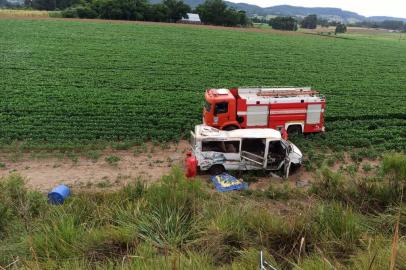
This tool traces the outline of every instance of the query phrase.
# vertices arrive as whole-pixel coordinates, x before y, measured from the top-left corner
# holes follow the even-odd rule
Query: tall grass
[[[34,10],[14,9],[16,10],[10,9],[0,9],[0,17],[9,17],[16,18],[14,17],[29,18],[41,18],[58,17],[58,18],[62,17],[60,12],[58,11],[44,11]]]
[[[108,193],[75,193],[61,206],[46,205],[45,195],[26,189],[22,177],[14,175],[0,181],[0,266],[4,267],[12,263],[15,268],[41,269],[254,269],[258,267],[260,250],[264,252],[266,260],[279,269],[386,269],[390,262],[395,223],[400,209],[399,237],[396,243],[397,251],[394,269],[402,269],[405,257],[405,203],[389,206],[379,213],[365,211],[356,205],[355,194],[362,191],[348,185],[340,175],[326,171],[320,183],[316,183],[312,192],[320,198],[308,200],[304,195],[298,199],[305,201],[295,204],[280,197],[285,210],[281,211],[264,196],[242,196],[237,193],[219,194],[206,187],[201,180],[186,180],[180,170],[175,169],[158,183],[148,187],[139,182],[130,183],[119,191]]]

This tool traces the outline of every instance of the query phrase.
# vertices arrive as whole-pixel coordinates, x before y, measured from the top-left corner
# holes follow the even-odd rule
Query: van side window
[[[214,113],[215,115],[225,113],[229,112],[228,111],[228,103],[226,102],[222,102],[220,103],[216,103]]]
[[[211,151],[225,153],[239,153],[239,149],[240,143],[239,141],[203,141],[202,144],[202,152],[206,152]]]

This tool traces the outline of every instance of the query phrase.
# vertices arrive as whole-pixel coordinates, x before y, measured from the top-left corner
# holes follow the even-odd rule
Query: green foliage
[[[270,18],[269,25],[274,29],[279,30],[292,31],[296,31],[298,28],[296,19],[295,19],[292,17],[276,17],[271,19]]]
[[[37,257],[42,260],[46,260],[48,258],[59,260],[63,258],[71,258],[77,256],[80,252],[78,245],[82,239],[85,233],[84,227],[76,223],[76,217],[73,215],[65,212],[61,210],[62,211],[53,211],[32,237],[31,241]]]
[[[312,14],[314,15],[309,15],[305,17],[301,23],[301,27],[303,28],[310,29],[316,29],[318,21],[317,15]]]
[[[23,269],[172,269],[175,264],[177,269],[254,269],[258,266],[259,251],[263,249],[266,260],[279,269],[324,269],[327,260],[338,269],[381,269],[391,256],[391,238],[400,212],[399,234],[404,235],[406,228],[405,205],[392,207],[378,214],[374,212],[364,215],[357,211],[356,202],[346,205],[339,202],[341,197],[335,196],[330,203],[313,198],[300,204],[286,204],[280,209],[267,201],[265,197],[257,198],[243,197],[236,193],[214,194],[197,179],[187,180],[178,168],[159,182],[148,187],[137,181],[117,191],[96,193],[75,193],[62,205],[57,206],[44,204],[38,214],[21,214],[21,199],[28,200],[29,194],[20,177],[12,176],[1,181],[0,195],[0,265],[8,265],[16,256],[20,257],[13,267]],[[399,238],[397,268],[401,268],[406,259],[404,238]],[[345,188],[337,184],[331,186],[346,192]],[[364,190],[359,190],[354,195],[363,196]],[[45,195],[34,192],[44,199]]]
[[[343,33],[347,32],[347,26],[344,24],[341,23],[337,24],[335,31],[335,34]]]
[[[384,29],[401,30],[404,28],[405,23],[399,20],[385,20],[380,23],[380,27],[384,28]]]
[[[95,0],[90,2],[91,7],[101,19],[110,19],[133,20],[138,20],[144,18],[144,14],[147,9],[149,4],[146,0],[137,0],[133,1],[129,0]]]
[[[352,25],[359,27],[376,28],[381,28],[393,30],[405,30],[406,24],[403,22],[399,20],[386,20],[380,21],[366,20],[368,21],[364,21],[358,22]]]
[[[191,11],[191,8],[181,0],[165,0],[161,3],[155,4],[151,4],[145,0],[91,0],[84,2],[74,3],[64,10],[61,13],[63,17],[72,18],[99,18],[106,19],[129,20],[138,20],[157,21],[176,22],[187,15],[185,14]]]
[[[109,165],[113,166],[117,166],[119,161],[121,160],[121,158],[117,156],[113,155],[110,155],[106,157],[105,160]]]
[[[364,163],[362,166],[363,171],[367,173],[371,171],[373,168],[371,165],[372,164],[367,163]]]
[[[334,204],[328,205],[321,205],[316,209],[312,218],[313,222],[311,231],[313,232],[312,237],[316,235],[320,241],[319,245],[321,245],[326,253],[332,252],[335,253],[347,253],[353,251],[359,245],[364,225],[361,216],[355,213],[349,208],[345,208],[339,204]]]
[[[29,222],[29,220],[36,217],[40,215],[42,211],[45,207],[46,201],[45,197],[41,194],[37,192],[27,190],[24,185],[25,181],[20,175],[16,174],[11,174],[7,179],[7,181],[0,181],[0,197],[3,204],[3,209],[9,209],[13,215],[21,217],[24,221]]]
[[[382,212],[399,203],[405,188],[404,182],[404,175],[402,178],[402,167],[406,159],[403,154],[392,154],[385,157],[383,163],[383,167],[384,177],[378,176],[363,178],[353,178],[357,169],[354,164],[347,167],[346,169],[352,179],[347,178],[342,174],[333,172],[326,168],[321,168],[319,177],[312,185],[310,189],[310,193],[316,194],[324,199],[331,200],[340,201],[344,203],[349,204],[363,212]]]
[[[4,230],[6,226],[9,222],[9,220],[11,217],[10,212],[7,206],[0,202],[0,239],[4,237],[1,236],[3,236]]]
[[[265,196],[271,199],[278,200],[286,200],[290,198],[294,193],[292,189],[290,188],[288,184],[283,184],[285,185],[274,186],[276,185],[270,185],[268,189],[265,192]]]
[[[395,153],[391,154],[388,154],[384,156],[382,164],[383,173],[390,174],[394,181],[398,184],[405,185],[406,181],[406,155],[402,153]]]
[[[226,3],[222,0],[205,0],[205,3],[201,4],[196,7],[196,11],[199,15],[203,23],[208,24],[228,26],[238,26],[236,25],[244,26],[248,25],[249,21],[244,11],[238,11],[232,8],[228,8]]]
[[[126,198],[130,201],[134,201],[140,198],[144,195],[146,188],[145,184],[140,181],[136,181],[135,183],[128,183],[128,184],[124,186],[123,191],[125,198]]]
[[[167,202],[161,202],[163,203],[153,205],[148,209],[148,213],[140,217],[137,227],[140,238],[151,243],[155,246],[161,248],[177,249],[183,247],[188,242],[196,238],[198,233],[197,226],[197,221],[194,217],[189,206],[182,204],[174,208],[171,204],[164,204]]]
[[[186,4],[182,1],[176,0],[163,0],[163,6],[164,4],[167,8],[167,17],[170,23],[171,22],[176,22],[184,17],[186,17],[187,12],[191,12],[191,7]]]
[[[187,137],[194,125],[201,123],[201,112],[204,89],[208,87],[230,87],[238,85],[311,85],[326,95],[326,133],[291,138],[305,154],[314,147],[324,146],[341,151],[356,148],[369,147],[379,154],[385,150],[406,151],[406,141],[405,108],[402,89],[403,83],[399,74],[406,74],[405,42],[375,38],[352,38],[356,40],[328,39],[316,36],[272,34],[162,26],[84,22],[37,20],[33,22],[24,20],[0,20],[0,28],[9,29],[2,34],[2,39],[7,41],[0,55],[4,80],[0,80],[0,90],[7,99],[0,100],[0,123],[3,128],[0,137],[2,147],[8,147],[13,140],[23,141],[24,148],[49,149],[58,147],[63,149],[84,148],[88,145],[119,141],[144,141],[154,139],[161,141],[177,140]],[[348,79],[338,85],[331,77],[344,77]],[[182,74],[182,83],[174,79],[174,68],[178,74]],[[223,74],[226,66],[230,76],[215,77],[211,74]],[[30,95],[24,99],[20,93],[30,88]],[[193,37],[190,42],[184,42],[185,36]],[[252,48],[255,43],[255,53],[247,54]],[[51,67],[38,69],[39,64]],[[30,56],[29,51],[34,48],[35,54]],[[304,55],[313,56],[307,60]],[[334,59],[334,64],[326,59]]]
[[[102,153],[100,150],[91,150],[87,152],[86,151],[85,156],[90,159],[94,162],[95,162],[101,157]]]
[[[62,17],[69,18],[91,18],[89,19],[97,18],[98,16],[97,12],[93,9],[92,9],[90,5],[78,5],[76,6],[67,8],[61,12],[62,16]]]
[[[32,8],[42,10],[60,10],[73,6],[73,5],[81,3],[81,0],[32,0],[31,5]]]

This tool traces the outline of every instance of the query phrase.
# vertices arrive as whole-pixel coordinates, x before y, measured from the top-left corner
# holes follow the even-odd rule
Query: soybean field
[[[185,138],[194,125],[201,123],[204,89],[211,88],[246,86],[273,86],[277,85],[310,86],[320,91],[327,98],[326,125],[327,133],[309,136],[307,142],[333,148],[368,147],[385,150],[406,151],[406,40],[401,38],[386,39],[346,35],[336,38],[297,33],[287,34],[268,31],[246,31],[177,25],[170,25],[58,20],[26,20],[4,19],[0,22],[0,141],[5,144],[15,141],[58,145],[64,143],[82,144],[100,141],[141,141],[150,140],[165,141]]]

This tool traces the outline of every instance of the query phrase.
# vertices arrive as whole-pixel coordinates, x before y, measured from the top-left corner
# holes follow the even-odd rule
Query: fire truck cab
[[[294,144],[281,138],[281,133],[276,130],[267,128],[263,129],[241,129],[230,131],[221,130],[205,125],[197,125],[194,132],[191,132],[191,142],[192,152],[190,152],[186,162],[187,166],[196,166],[202,171],[208,171],[212,174],[216,175],[228,170],[258,170],[281,171],[286,178],[289,174],[291,167],[299,167],[302,162],[302,153]],[[197,171],[193,168],[188,168],[188,171]]]
[[[230,130],[242,128],[272,128],[280,131],[284,129],[289,133],[304,133],[321,132],[325,130],[324,125],[325,98],[315,91],[308,88],[276,87],[271,88],[244,88],[222,89],[210,89],[205,92],[205,104],[203,110],[203,123],[219,129]]]

